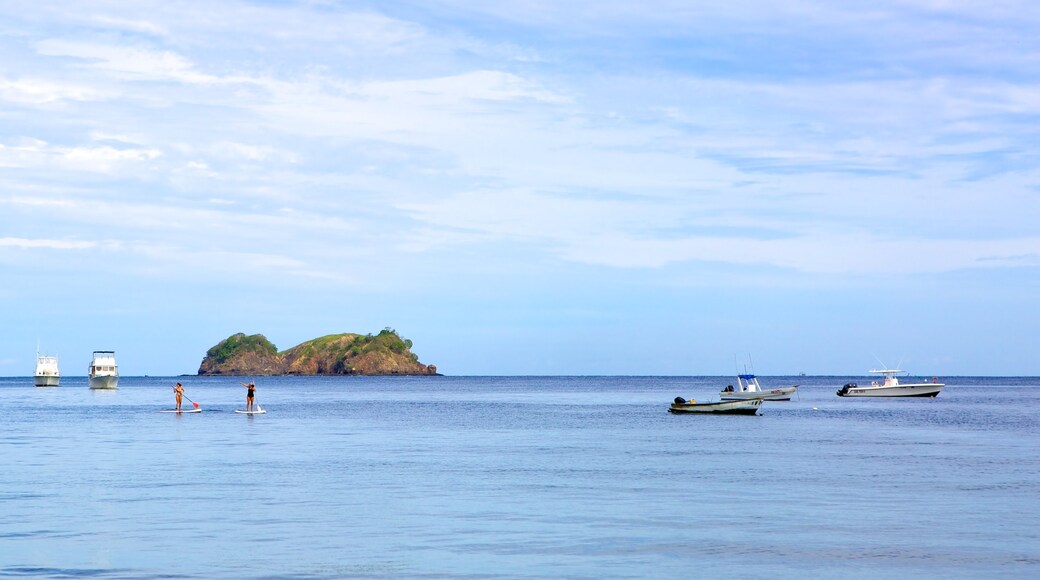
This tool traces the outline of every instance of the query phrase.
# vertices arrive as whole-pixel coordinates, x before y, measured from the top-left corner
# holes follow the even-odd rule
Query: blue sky
[[[116,349],[124,375],[195,373],[207,348],[234,332],[262,333],[283,349],[324,334],[395,329],[415,343],[414,352],[446,374],[728,374],[750,355],[759,374],[861,374],[881,361],[924,375],[1040,375],[1034,336],[1040,320],[1040,129],[1040,11],[1028,1],[712,2],[154,2],[50,2],[7,0],[0,28],[0,375],[30,375],[36,345],[60,358],[64,375],[84,374],[92,349]]]

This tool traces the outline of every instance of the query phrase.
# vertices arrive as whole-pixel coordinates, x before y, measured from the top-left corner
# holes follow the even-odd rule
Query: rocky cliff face
[[[339,334],[310,340],[280,353],[263,335],[248,336],[238,333],[210,348],[198,371],[199,375],[236,375],[259,376],[294,375],[437,375],[436,366],[420,364],[416,355],[410,352],[411,340],[401,339],[393,329],[386,328],[377,335]]]

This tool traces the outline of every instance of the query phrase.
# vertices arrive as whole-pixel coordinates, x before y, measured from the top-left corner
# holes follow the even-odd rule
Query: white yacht
[[[946,384],[940,383],[937,377],[933,377],[932,382],[914,383],[901,384],[896,375],[906,372],[898,369],[881,369],[879,370],[870,370],[869,373],[883,375],[884,377],[881,381],[873,380],[869,386],[859,386],[855,383],[849,383],[843,386],[836,394],[842,397],[936,397]]]
[[[729,385],[720,392],[720,398],[724,401],[759,399],[770,401],[790,401],[797,389],[797,385],[772,389],[763,389],[754,374],[737,374],[737,386]]]
[[[94,351],[88,374],[89,383],[90,389],[116,389],[118,384],[119,376],[114,351]]]
[[[55,387],[59,386],[60,376],[57,357],[53,356],[42,356],[37,351],[37,358],[34,379],[34,383],[36,387]]]

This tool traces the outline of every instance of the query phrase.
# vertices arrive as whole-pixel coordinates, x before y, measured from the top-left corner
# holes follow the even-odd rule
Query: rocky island
[[[198,375],[234,375],[257,376],[302,375],[437,375],[436,366],[419,363],[417,356],[410,351],[413,342],[401,338],[392,328],[385,328],[376,335],[364,335],[348,333],[325,336],[308,341],[281,352],[263,334],[247,335],[238,332],[209,349],[198,371]]]

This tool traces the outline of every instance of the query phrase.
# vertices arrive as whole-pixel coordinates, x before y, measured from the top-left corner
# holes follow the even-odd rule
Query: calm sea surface
[[[801,383],[796,401],[766,403],[758,416],[673,416],[665,411],[674,396],[714,401],[729,377],[259,378],[257,400],[270,412],[253,417],[232,413],[243,406],[245,390],[231,377],[124,377],[117,392],[90,391],[83,377],[65,377],[60,388],[36,389],[29,378],[0,378],[0,577],[109,578],[397,578],[401,577],[546,578],[878,578],[1040,578],[1040,378],[946,378],[947,388],[935,399],[841,399],[834,394],[843,383],[867,377],[762,378],[766,388]],[[180,416],[156,412],[171,407],[173,381],[180,380],[204,413]]]

